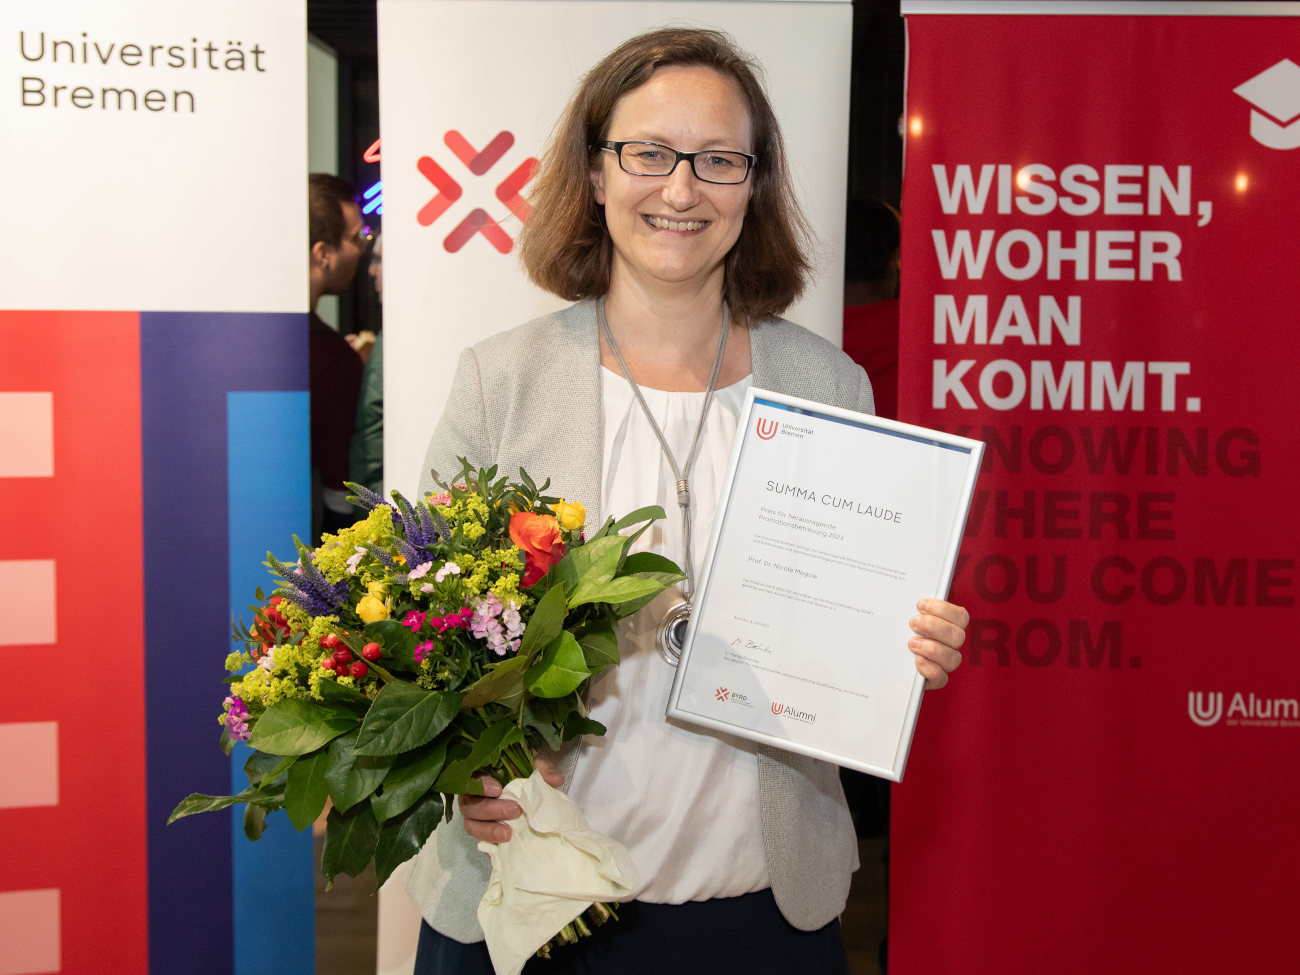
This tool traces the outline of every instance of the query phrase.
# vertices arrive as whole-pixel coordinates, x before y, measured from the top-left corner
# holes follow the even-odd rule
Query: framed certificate
[[[668,719],[708,727],[898,781],[902,777],[924,687],[907,644],[917,599],[948,593],[983,451],[981,442],[752,388],[741,413],[739,428],[667,710]]]

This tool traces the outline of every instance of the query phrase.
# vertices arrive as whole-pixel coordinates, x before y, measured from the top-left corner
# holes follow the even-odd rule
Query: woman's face
[[[653,292],[682,286],[721,285],[724,258],[738,239],[752,189],[752,175],[741,184],[714,184],[697,179],[689,163],[682,160],[669,176],[640,176],[624,173],[614,152],[601,151],[591,174],[597,204],[604,206],[608,230],[614,246],[611,289],[630,284]],[[753,153],[751,120],[743,94],[733,80],[709,67],[660,67],[645,84],[625,94],[616,104],[607,128],[609,141],[652,141],[687,153],[712,148]]]

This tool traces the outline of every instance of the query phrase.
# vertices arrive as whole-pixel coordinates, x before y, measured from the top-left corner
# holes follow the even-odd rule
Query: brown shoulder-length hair
[[[530,278],[541,288],[573,301],[607,293],[614,249],[590,181],[598,143],[608,138],[608,122],[620,97],[647,82],[656,69],[669,66],[707,66],[734,80],[742,91],[750,113],[757,162],[750,176],[754,183],[741,234],[725,260],[724,295],[736,322],[749,324],[780,314],[803,292],[811,267],[807,254],[812,235],[791,188],[781,130],[760,81],[758,65],[720,31],[668,27],[631,38],[605,57],[584,77],[554,131],[530,193],[533,209],[520,234],[520,257]]]

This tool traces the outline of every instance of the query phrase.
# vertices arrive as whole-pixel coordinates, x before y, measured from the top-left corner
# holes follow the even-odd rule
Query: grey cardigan
[[[462,352],[446,407],[429,445],[420,491],[432,490],[431,468],[445,479],[458,472],[460,455],[481,466],[499,465],[502,474],[516,474],[519,468],[554,479],[550,492],[584,504],[591,524],[600,524],[602,433],[598,328],[594,302],[586,301],[482,341]],[[791,925],[804,930],[818,929],[842,913],[858,858],[855,834],[835,766],[761,745],[757,756],[761,828],[771,886],[778,906]],[[786,320],[760,322],[751,333],[752,378],[757,387],[865,412],[875,412],[870,384],[865,372],[831,343]],[[415,859],[406,887],[432,928],[463,943],[483,940],[475,913],[488,881],[490,863],[457,821],[441,826]],[[562,768],[568,778],[580,750],[574,748]]]

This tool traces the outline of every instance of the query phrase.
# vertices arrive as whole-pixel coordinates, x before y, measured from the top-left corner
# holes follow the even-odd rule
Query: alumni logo
[[[1223,711],[1223,695],[1220,691],[1202,695],[1200,692],[1188,692],[1188,714],[1192,721],[1198,725],[1204,727],[1212,726],[1221,719]]]
[[[779,703],[774,701],[771,705],[771,710],[774,715],[783,716],[788,720],[792,720],[811,725],[816,723],[817,714],[799,710],[786,704]]]
[[[1300,700],[1292,698],[1273,698],[1257,695],[1252,692],[1234,692],[1226,702],[1224,692],[1203,692],[1190,691],[1188,695],[1188,717],[1200,727],[1210,727],[1221,722],[1227,727],[1300,728]]]

